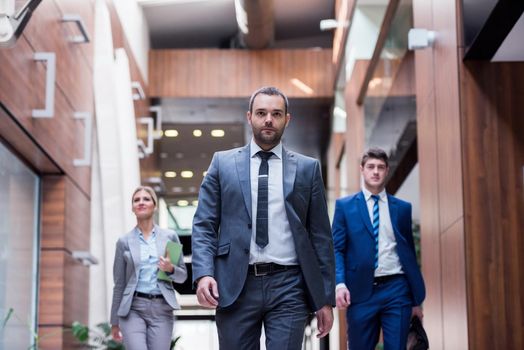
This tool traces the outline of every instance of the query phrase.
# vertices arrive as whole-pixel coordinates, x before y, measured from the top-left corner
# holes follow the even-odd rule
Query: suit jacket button
[[[250,222],[248,225],[249,230],[250,229],[252,228],[252,224]]]

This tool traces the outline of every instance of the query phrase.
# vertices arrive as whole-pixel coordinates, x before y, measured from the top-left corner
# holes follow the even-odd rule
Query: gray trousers
[[[261,329],[263,324],[266,337],[266,350],[299,350],[302,346],[304,331],[309,313],[306,300],[305,286],[301,272],[299,268],[283,271],[269,275],[257,277],[249,273],[244,287],[239,297],[230,307],[216,309],[216,321],[218,332],[220,350],[255,350],[260,348]]]
[[[129,314],[125,317],[119,317],[119,325],[123,338],[123,342],[126,350],[169,350],[173,329],[174,317],[172,308],[163,298],[149,299],[134,296]]]

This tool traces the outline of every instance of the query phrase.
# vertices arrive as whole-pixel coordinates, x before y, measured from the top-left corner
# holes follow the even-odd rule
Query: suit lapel
[[[373,237],[373,233],[372,224],[369,215],[369,213],[365,198],[363,193],[361,192],[360,191],[356,198],[357,200],[360,214],[369,234]]]
[[[137,231],[138,230],[134,229],[131,234],[129,238],[128,243],[131,254],[134,264],[135,268],[135,272],[138,279],[138,275],[141,258],[140,255],[140,244]]]
[[[405,241],[405,238],[401,233],[398,228],[398,219],[399,203],[396,198],[388,194],[388,204],[391,222],[393,231],[397,241],[398,243],[400,240]]]
[[[398,206],[396,201],[395,198],[389,195],[388,196],[388,204],[391,221],[394,231],[396,231],[396,225],[398,218]]]
[[[155,226],[156,238],[156,242],[157,254],[160,256],[165,256],[165,246],[166,248],[168,238],[167,237],[160,229],[156,224]]]
[[[294,185],[296,176],[297,166],[297,158],[290,152],[283,148],[282,155],[283,153],[283,164],[282,162],[283,170],[283,186],[284,198],[288,198],[289,194],[292,192]]]
[[[248,145],[238,150],[238,152],[235,156],[236,167],[242,193],[244,199],[244,203],[248,212],[250,220],[252,216],[251,189],[250,180],[250,149]]]

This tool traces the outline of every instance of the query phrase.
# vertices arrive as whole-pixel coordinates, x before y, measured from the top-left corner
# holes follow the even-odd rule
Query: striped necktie
[[[273,152],[269,152],[259,151],[258,154],[261,159],[261,163],[259,168],[258,183],[257,211],[256,222],[256,243],[260,248],[264,248],[268,243],[268,172],[269,174],[268,160],[273,154]]]
[[[379,229],[379,202],[378,202],[380,198],[378,195],[371,195],[371,199],[372,197],[374,201],[373,210],[373,223],[372,221],[373,227],[373,234],[375,242],[375,247],[374,266],[375,270],[378,266],[378,251]]]

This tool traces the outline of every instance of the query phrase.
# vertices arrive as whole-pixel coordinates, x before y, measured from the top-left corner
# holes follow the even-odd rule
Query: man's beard
[[[261,131],[256,132],[258,133],[254,133],[254,136],[255,140],[262,144],[267,145],[275,145],[279,143],[281,139],[282,135],[282,133],[277,132],[279,131],[274,131],[274,133],[269,135],[265,134]]]

